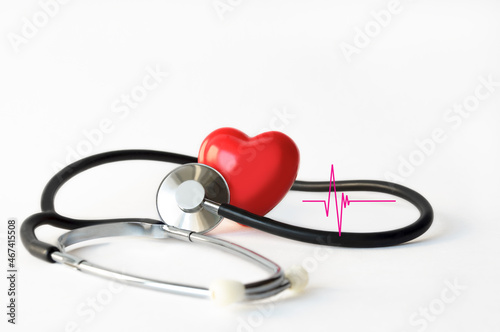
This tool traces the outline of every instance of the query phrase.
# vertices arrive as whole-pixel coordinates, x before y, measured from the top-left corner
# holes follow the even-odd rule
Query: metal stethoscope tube
[[[292,286],[280,266],[268,259],[252,251],[227,241],[208,236],[163,225],[137,222],[119,223],[98,225],[79,228],[65,233],[58,240],[58,246],[60,250],[50,255],[54,261],[76,269],[82,272],[118,281],[127,284],[181,295],[218,300],[218,295],[226,298],[234,294],[215,294],[216,290],[208,287],[174,283],[127,274],[90,263],[86,260],[76,257],[68,253],[76,244],[80,246],[88,241],[113,237],[131,236],[158,239],[174,238],[179,240],[206,245],[234,254],[249,261],[257,264],[271,273],[269,277],[260,281],[243,285],[244,294],[235,294],[234,299],[241,301],[262,299],[276,294]]]

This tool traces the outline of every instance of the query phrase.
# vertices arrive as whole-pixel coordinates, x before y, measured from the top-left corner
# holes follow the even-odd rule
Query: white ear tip
[[[301,266],[299,265],[295,265],[291,267],[286,271],[285,276],[290,282],[291,286],[290,287],[291,290],[298,292],[303,291],[307,284],[308,284],[308,280],[309,280],[307,271]]]
[[[226,280],[221,279],[213,281],[209,288],[211,298],[215,304],[222,306],[228,305],[239,301],[243,300],[245,295],[245,289],[244,285],[240,282],[232,280]]]

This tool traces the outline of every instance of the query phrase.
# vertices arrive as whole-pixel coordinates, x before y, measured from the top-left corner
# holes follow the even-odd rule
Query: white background
[[[499,331],[499,246],[500,226],[495,207],[499,197],[500,85],[486,90],[480,80],[500,81],[500,3],[493,1],[402,1],[394,8],[386,1],[71,1],[51,7],[52,16],[44,23],[43,1],[2,2],[0,10],[0,102],[2,154],[0,204],[2,269],[6,269],[6,221],[17,217],[18,223],[39,210],[39,199],[45,184],[55,172],[55,168],[86,154],[129,148],[146,148],[196,155],[203,138],[218,127],[233,126],[252,136],[275,125],[295,140],[301,152],[300,180],[328,180],[330,164],[334,163],[337,179],[367,178],[385,180],[389,173],[400,177],[394,180],[424,194],[435,208],[435,223],[424,236],[404,246],[376,249],[325,248],[282,239],[226,222],[213,234],[262,253],[285,267],[300,263],[310,270],[310,283],[303,295],[286,294],[269,302],[219,308],[206,301],[118,285],[59,266],[48,264],[29,255],[18,239],[18,325],[6,324],[7,279],[1,281],[2,325],[17,331],[109,331],[165,330],[270,331],[282,330],[393,331]],[[58,211],[73,217],[90,218],[135,216],[155,218],[155,191],[162,177],[175,166],[166,164],[131,162],[96,168],[69,182],[56,198]],[[217,276],[247,281],[261,277],[261,271],[229,256],[174,241],[163,243],[130,240],[80,251],[86,257],[136,274],[206,285]],[[353,204],[344,211],[344,230],[377,230],[409,224],[418,214],[409,204],[400,201],[390,204]],[[325,218],[321,204],[301,203],[302,199],[325,199],[323,194],[292,193],[270,215],[294,224],[336,230],[336,217]],[[137,91],[150,70],[156,69],[169,74],[133,108],[117,108],[122,95]],[[46,226],[37,234],[52,243],[60,232]],[[473,109],[458,116],[452,108],[468,101]],[[381,28],[373,13],[385,13],[392,10]],[[352,193],[351,199],[380,197],[366,193]],[[441,131],[443,140],[429,144],[434,131]],[[96,133],[103,119],[111,127],[105,132]],[[348,44],[357,51],[347,57],[342,50]],[[359,32],[367,28],[371,36],[364,39]],[[98,302],[94,310],[88,303],[94,299]],[[483,93],[477,105],[476,91]],[[277,114],[290,114],[284,121]]]

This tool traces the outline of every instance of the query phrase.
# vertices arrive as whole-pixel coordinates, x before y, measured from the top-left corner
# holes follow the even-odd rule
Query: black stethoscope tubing
[[[342,232],[340,237],[338,232],[317,230],[290,225],[265,217],[254,214],[229,204],[221,204],[218,214],[223,217],[228,218],[237,222],[278,236],[309,243],[333,246],[365,248],[392,246],[406,242],[416,238],[426,232],[432,224],[433,218],[433,211],[429,202],[421,195],[415,191],[403,186],[391,182],[366,180],[353,180],[349,181],[336,181],[337,191],[366,191],[386,193],[405,199],[417,208],[421,214],[417,220],[410,224],[401,228],[382,232],[358,233]],[[196,163],[198,158],[179,154],[150,150],[121,150],[102,153],[84,158],[67,166],[55,175],[47,184],[43,192],[41,200],[41,208],[43,212],[32,215],[25,220],[21,227],[21,237],[24,245],[31,254],[43,260],[54,263],[51,254],[59,249],[52,245],[38,240],[35,233],[36,228],[46,224],[65,229],[72,229],[99,224],[123,222],[144,222],[154,224],[162,224],[159,220],[136,218],[102,219],[94,220],[74,219],[60,215],[55,210],[55,196],[64,183],[78,174],[91,168],[108,163],[132,160],[144,160],[166,162],[181,164]],[[330,188],[330,182],[318,182],[296,181],[290,190],[313,192],[328,192]]]

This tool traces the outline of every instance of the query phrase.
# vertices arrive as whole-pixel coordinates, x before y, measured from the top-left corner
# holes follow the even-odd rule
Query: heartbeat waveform
[[[343,213],[343,209],[350,205],[350,203],[357,202],[396,202],[396,200],[350,200],[347,194],[342,193],[341,197],[340,210],[340,214],[339,211],[338,200],[337,195],[334,168],[333,163],[331,166],[330,181],[328,195],[328,200],[304,200],[301,202],[323,202],[326,214],[326,217],[329,217],[330,205],[331,192],[332,182],[333,184],[334,194],[336,211],[337,213],[337,223],[339,232],[339,236],[341,236],[342,221]]]

